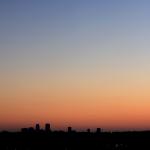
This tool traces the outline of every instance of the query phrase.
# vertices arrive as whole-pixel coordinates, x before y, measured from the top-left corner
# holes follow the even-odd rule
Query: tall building
[[[40,125],[38,124],[36,124],[35,129],[36,131],[40,131]]]
[[[89,129],[87,129],[87,132],[90,133],[92,131]]]
[[[97,128],[96,133],[101,133],[101,128]]]
[[[51,131],[50,126],[50,124],[48,123],[46,124],[45,125],[45,131],[47,132]]]
[[[72,127],[68,127],[68,132],[72,132]]]

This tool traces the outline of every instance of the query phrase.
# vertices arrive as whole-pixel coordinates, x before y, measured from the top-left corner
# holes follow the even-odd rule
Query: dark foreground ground
[[[77,132],[67,133],[69,132],[21,132],[15,133],[1,132],[0,135],[0,150],[126,150],[130,149],[135,150],[139,149],[144,150],[149,150],[150,148],[150,132],[117,132],[109,133],[105,132],[99,133]]]

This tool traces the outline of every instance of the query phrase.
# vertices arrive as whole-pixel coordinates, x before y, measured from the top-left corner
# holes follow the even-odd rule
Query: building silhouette
[[[92,131],[88,128],[87,131],[89,133]]]
[[[29,127],[28,130],[30,132],[34,132],[35,131],[33,127]]]
[[[40,125],[38,124],[36,124],[35,129],[36,131],[40,131]]]
[[[28,128],[23,128],[22,127],[21,132],[27,132],[28,130]]]
[[[68,127],[68,133],[72,132],[72,127]]]
[[[51,124],[47,123],[45,125],[45,130],[46,132],[50,132],[51,130],[50,125]]]
[[[101,128],[97,128],[96,133],[101,133]]]
[[[81,150],[85,149],[88,150],[120,150],[139,149],[143,150],[148,149],[150,149],[150,131],[146,131],[114,132],[105,132],[100,128],[96,128],[96,132],[92,132],[89,127],[85,132],[81,131],[77,132],[70,127],[67,128],[69,129],[65,132],[61,131],[51,131],[50,124],[46,123],[48,124],[45,124],[45,129],[44,131],[41,129],[39,124],[35,124],[35,128],[31,127],[27,128],[23,128],[21,129],[22,133],[17,132],[11,133],[13,132],[0,132],[0,150],[33,150],[50,149],[71,150],[76,150],[74,149]],[[36,131],[41,131],[39,132]]]

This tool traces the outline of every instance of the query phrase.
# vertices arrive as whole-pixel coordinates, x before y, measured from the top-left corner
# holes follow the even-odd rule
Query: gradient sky
[[[50,122],[55,129],[63,129],[68,126],[78,129],[102,127],[107,130],[114,130],[122,129],[126,130],[143,129],[150,129],[150,8],[150,0],[0,0],[0,130],[6,129],[15,130],[21,127],[28,127],[38,122],[44,125],[45,122]]]

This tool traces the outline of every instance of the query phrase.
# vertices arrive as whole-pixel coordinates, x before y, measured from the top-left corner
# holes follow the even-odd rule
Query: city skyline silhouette
[[[150,145],[150,133],[150,49],[150,1],[146,0],[41,0],[0,0],[0,142],[0,149],[9,150],[56,149],[64,150],[89,149],[95,150],[98,149],[139,149],[144,149]]]
[[[105,150],[110,150],[114,149],[115,150],[119,149],[124,150],[135,149],[139,148],[141,149],[150,148],[149,141],[150,135],[150,131],[132,131],[112,132],[108,132],[104,131],[103,132],[101,128],[97,128],[93,133],[89,128],[85,131],[77,131],[70,127],[67,128],[67,131],[57,130],[52,130],[51,128],[51,124],[47,123],[46,122],[45,127],[43,130],[40,125],[41,124],[36,123],[34,127],[22,128],[21,131],[17,132],[10,132],[6,131],[0,132],[0,148],[10,150],[22,150],[31,149],[29,150],[46,149],[74,150],[76,149],[80,150],[84,149],[91,150],[96,150],[100,149]]]

